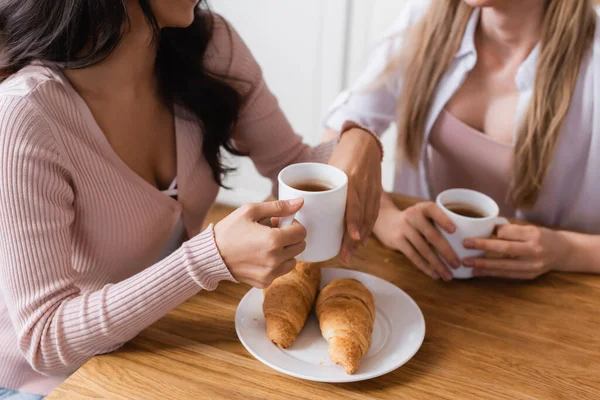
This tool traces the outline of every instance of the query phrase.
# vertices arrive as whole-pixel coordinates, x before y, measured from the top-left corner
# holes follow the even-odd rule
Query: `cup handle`
[[[286,228],[292,225],[296,215],[296,213],[290,216],[282,217],[279,218],[279,228]]]
[[[497,217],[495,221],[495,226],[505,225],[509,225],[510,223],[511,222],[507,219],[503,217]]]

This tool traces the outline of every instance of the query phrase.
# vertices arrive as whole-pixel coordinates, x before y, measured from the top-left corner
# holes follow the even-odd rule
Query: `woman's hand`
[[[271,228],[258,222],[273,217],[283,217],[292,215],[303,206],[303,198],[286,201],[276,201],[257,204],[248,204],[238,209],[217,224],[214,229],[216,244],[225,263],[236,280],[258,288],[267,288],[274,279],[291,271],[296,265],[295,257],[305,249],[306,229],[296,222],[292,226],[284,228]]]
[[[374,232],[381,242],[385,245],[401,252],[414,264],[427,275],[434,279],[452,280],[452,274],[439,258],[436,251],[451,265],[457,268],[461,263],[449,244],[434,226],[433,221],[449,233],[455,232],[456,228],[452,221],[435,203],[429,202],[420,203],[403,211],[398,210],[389,199],[385,198],[385,204],[380,211]]]
[[[381,178],[381,151],[375,138],[368,133],[360,129],[353,129],[343,134],[328,164],[343,170],[348,175],[348,192],[346,208],[346,231],[341,252],[342,261],[347,262],[351,260],[353,252],[360,243],[365,244],[372,231],[378,215],[380,197],[382,193]]]
[[[569,242],[562,233],[548,229],[534,226],[510,225],[499,226],[497,232],[497,238],[489,239],[472,238],[464,241],[464,248],[475,249],[499,253],[505,258],[489,257],[462,260],[465,266],[474,268],[474,275],[526,280],[534,279],[558,267],[563,263],[569,252]]]

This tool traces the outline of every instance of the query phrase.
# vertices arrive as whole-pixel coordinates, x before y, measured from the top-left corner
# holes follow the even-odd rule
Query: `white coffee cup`
[[[280,218],[280,227],[290,226],[295,219],[307,230],[306,249],[295,259],[306,262],[319,262],[328,260],[338,255],[340,251],[345,229],[345,214],[348,180],[346,174],[339,169],[326,164],[314,163],[299,163],[287,167],[280,172],[278,177],[279,187],[279,200],[286,200],[300,198],[304,198],[304,206],[293,216]],[[326,184],[332,189],[322,191],[305,191],[297,189],[293,186],[307,182],[318,182]]]
[[[493,199],[486,195],[476,191],[465,189],[450,189],[439,194],[437,198],[436,203],[450,218],[455,224],[457,229],[453,234],[449,234],[443,229],[436,225],[437,228],[449,243],[460,260],[467,258],[480,257],[484,255],[485,251],[466,249],[463,245],[464,240],[468,238],[489,238],[492,234],[496,226],[501,225],[510,224],[506,218],[499,217],[499,206]],[[482,218],[472,218],[457,214],[449,210],[446,206],[454,203],[460,203],[473,208],[481,212],[485,216]],[[448,266],[455,278],[462,279],[468,279],[473,277],[473,273],[472,268],[461,265],[458,269],[454,269]]]

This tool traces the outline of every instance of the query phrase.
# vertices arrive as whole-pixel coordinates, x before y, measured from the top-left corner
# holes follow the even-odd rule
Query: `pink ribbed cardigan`
[[[212,226],[200,233],[203,221],[219,190],[202,155],[202,133],[200,125],[184,110],[178,108],[176,122],[178,201],[166,196],[127,167],[112,149],[85,103],[60,71],[38,65],[25,68],[0,84],[0,386],[32,393],[47,394],[93,355],[112,351],[202,289],[213,291],[221,280],[233,280],[216,247]],[[288,164],[304,161],[327,161],[334,144],[329,143],[313,149],[302,144],[301,138],[295,134],[263,80],[260,68],[237,34],[229,35],[224,21],[216,21],[214,40],[205,60],[211,70],[239,78],[246,97],[235,139],[238,148],[248,153],[261,174],[276,182],[277,173]],[[155,262],[181,216],[190,239],[164,260]]]

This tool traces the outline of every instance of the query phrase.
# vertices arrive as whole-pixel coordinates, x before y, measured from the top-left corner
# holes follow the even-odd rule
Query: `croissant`
[[[347,374],[353,374],[359,367],[360,361],[369,350],[375,317],[375,308],[373,296],[369,290],[361,283],[354,279],[341,279],[330,282],[320,293],[316,303],[316,313],[319,320],[322,335],[328,342],[329,354],[331,361],[338,365],[343,366]]]
[[[263,312],[266,320],[266,330],[268,338],[280,348],[288,348],[295,340],[305,323],[314,303],[320,283],[321,277],[320,265],[309,263],[298,262],[294,270],[287,274],[276,279],[264,292]]]

